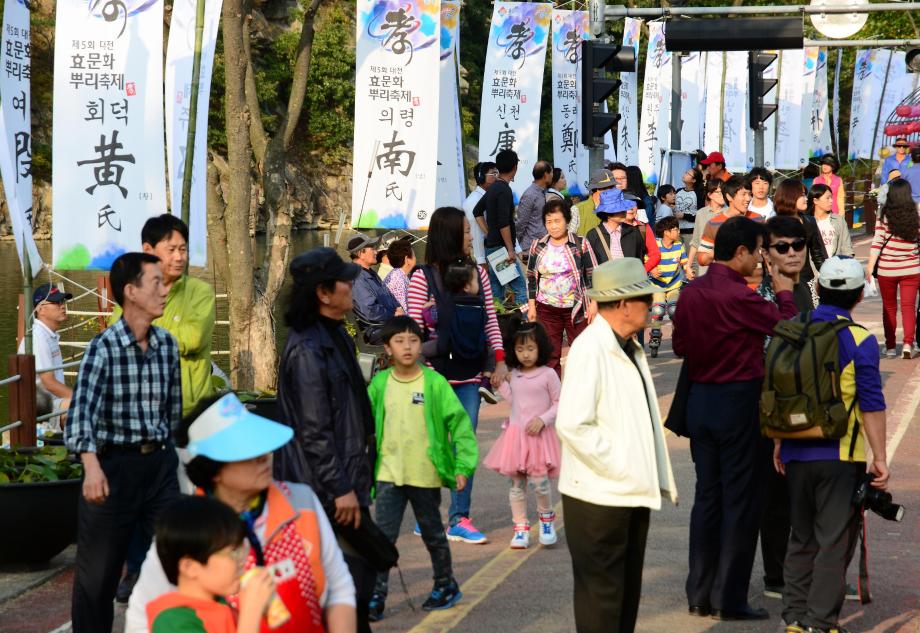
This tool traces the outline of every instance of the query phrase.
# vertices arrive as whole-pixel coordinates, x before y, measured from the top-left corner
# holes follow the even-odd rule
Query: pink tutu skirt
[[[545,476],[557,478],[561,460],[559,442],[553,425],[545,426],[539,435],[533,436],[527,434],[524,427],[507,423],[502,433],[483,462],[483,465],[501,474],[509,477],[522,475]]]

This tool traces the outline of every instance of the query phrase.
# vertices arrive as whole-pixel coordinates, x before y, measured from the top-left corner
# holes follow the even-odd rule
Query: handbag
[[[882,254],[885,247],[894,235],[890,234],[884,241],[879,251],[879,254],[873,268],[872,275],[873,277],[877,278]]]
[[[676,435],[683,437],[690,437],[687,421],[687,411],[689,396],[690,384],[687,359],[683,359],[675,391],[667,417],[664,423],[665,427]]]
[[[353,525],[343,525],[331,520],[332,527],[343,550],[347,553],[351,550],[367,562],[376,572],[385,572],[397,565],[399,553],[396,547],[386,536],[372,519],[368,508],[360,508],[361,516],[360,527],[356,529]]]

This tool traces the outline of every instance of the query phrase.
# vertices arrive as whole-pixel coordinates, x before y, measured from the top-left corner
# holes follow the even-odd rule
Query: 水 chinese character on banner
[[[888,69],[891,51],[884,49],[863,49],[857,50],[853,80],[850,122],[848,155],[850,160],[861,158],[871,158],[872,150],[872,138],[874,133],[882,95],[882,89]],[[884,118],[879,126],[879,130],[884,128]]]
[[[671,53],[665,50],[664,24],[652,21],[649,25],[649,40],[647,52],[643,98],[639,135],[638,163],[647,183],[658,184],[661,161],[661,150],[669,148],[670,134]]]
[[[819,53],[811,120],[812,125],[811,156],[820,156],[832,152],[830,125],[828,117],[828,48],[821,48]]]
[[[9,160],[0,161],[0,167],[12,228],[21,262],[23,246],[28,248],[31,271],[34,277],[41,269],[42,261],[35,244],[32,231],[32,151],[30,107],[31,103],[30,78],[31,72],[30,18],[29,7],[26,0],[7,0],[4,5],[2,42],[3,58],[3,70],[0,76],[0,93],[4,122],[2,141],[8,150]]]
[[[777,102],[775,148],[774,165],[775,169],[800,169],[800,137],[802,119],[803,79],[805,53],[803,49],[781,51]]]
[[[457,84],[458,78],[458,56],[460,4],[459,0],[441,0],[439,133],[438,133],[436,208],[444,206],[461,207],[466,195],[461,138],[461,125]]]
[[[587,11],[552,10],[552,74],[553,162],[556,167],[561,169],[566,178],[568,190],[571,195],[585,196],[587,192],[586,184],[589,177],[588,156],[587,148],[582,144],[580,75],[582,60],[582,41],[589,38]]]
[[[811,155],[813,142],[813,138],[815,94],[820,53],[820,47],[805,47],[804,52],[804,66],[801,80],[803,84],[803,95],[802,99],[799,153],[799,168],[803,168]]]
[[[171,213],[181,217],[182,193],[188,133],[196,16],[196,0],[175,0],[171,16],[165,75],[166,134],[170,205]],[[205,5],[195,140],[189,210],[189,263],[193,266],[205,266],[207,238],[206,201],[207,133],[210,89],[215,48],[222,4],[222,0],[209,0]]]
[[[540,3],[495,2],[490,31],[483,81],[479,143],[479,161],[493,161],[500,150],[513,149],[519,157],[518,175],[510,185],[518,198],[531,183],[531,173],[537,158],[542,87],[546,48],[549,37],[552,5]]]
[[[352,212],[352,226],[359,228],[426,228],[435,206],[438,175],[439,116],[440,81],[432,80],[440,77],[440,0],[358,0],[356,27],[356,80]],[[452,126],[446,133],[453,133]]]
[[[724,52],[708,52],[706,56],[705,101],[705,108],[703,138],[703,150],[707,153],[714,151],[721,151],[721,137],[722,129],[721,125],[722,91],[724,68]]]
[[[109,269],[114,259],[125,252],[140,250],[140,230],[147,219],[166,210],[163,97],[163,0],[58,0],[56,17],[53,125],[53,261],[57,269]]]
[[[726,159],[726,167],[730,172],[741,173],[748,171],[753,165],[753,133],[750,127],[748,103],[748,56],[746,51],[730,51],[725,53],[726,60],[722,110],[722,152]]]
[[[642,20],[631,18],[625,18],[623,24],[623,39],[621,44],[625,47],[630,46],[634,49],[636,64],[633,73],[620,73],[619,78],[622,82],[619,89],[618,107],[621,118],[614,130],[617,135],[616,142],[616,157],[625,165],[637,165],[639,160],[638,151],[639,144],[638,135],[638,107],[637,103],[638,87],[637,83],[639,50]]]
[[[701,132],[703,128],[702,118],[704,111],[703,105],[705,74],[705,64],[706,54],[699,52],[691,52],[682,60],[681,79],[681,150],[690,152],[701,147]]]

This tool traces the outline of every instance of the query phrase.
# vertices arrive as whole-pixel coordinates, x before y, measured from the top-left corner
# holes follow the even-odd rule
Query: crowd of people
[[[651,197],[637,168],[614,163],[592,174],[586,200],[569,199],[563,174],[548,161],[534,163],[532,183],[516,203],[510,184],[517,176],[518,157],[508,149],[472,169],[476,187],[463,205],[433,212],[422,258],[410,233],[355,234],[347,241],[348,263],[331,248],[316,248],[293,258],[284,319],[289,329],[279,366],[276,420],[255,414],[231,392],[217,392],[211,379],[210,350],[215,315],[213,289],[187,275],[188,228],[170,214],[150,219],[142,232],[143,252],[122,254],[111,266],[110,283],[118,308],[107,329],[90,341],[72,391],[53,372],[40,379],[52,407],[63,408],[64,440],[84,466],[72,611],[74,632],[110,632],[114,598],[129,602],[126,631],[366,631],[386,614],[390,571],[398,557],[397,541],[407,504],[431,559],[433,584],[422,610],[451,609],[463,596],[452,565],[451,543],[482,544],[490,537],[474,524],[473,490],[478,463],[507,477],[512,550],[532,547],[527,492],[536,496],[536,542],[548,548],[558,541],[551,480],[558,479],[573,570],[573,609],[578,633],[634,630],[639,610],[644,557],[652,510],[678,498],[664,428],[689,437],[696,478],[685,589],[689,615],[729,620],[767,619],[768,612],[750,605],[749,585],[759,536],[763,553],[766,595],[782,599],[786,633],[836,633],[844,597],[855,592],[846,581],[862,513],[851,501],[860,484],[885,490],[889,477],[885,447],[885,408],[876,338],[852,321],[852,311],[875,284],[882,295],[885,338],[883,356],[913,358],[920,273],[920,221],[911,183],[912,163],[903,159],[892,164],[867,270],[854,258],[835,159],[826,157],[810,188],[757,167],[744,176],[727,172],[722,154],[712,151],[681,176],[682,188],[664,184]],[[834,401],[845,410],[841,435],[766,434],[760,428],[775,379],[785,323],[834,328]],[[53,286],[35,289],[38,367],[61,360],[55,332],[66,319],[67,294]],[[665,424],[644,348],[656,357],[669,319],[674,352],[685,365]],[[481,407],[500,398],[510,403],[510,416],[487,454],[475,436]],[[388,366],[367,382],[344,320],[352,313],[364,342],[382,348]],[[895,338],[898,306],[904,331],[900,353]],[[451,498],[444,523],[441,503],[445,487]]]

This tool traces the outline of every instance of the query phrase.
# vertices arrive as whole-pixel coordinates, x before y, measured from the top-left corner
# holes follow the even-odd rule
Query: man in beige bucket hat
[[[654,287],[639,259],[622,257],[595,268],[588,297],[599,304],[596,318],[571,345],[555,425],[562,444],[562,459],[559,489],[562,494],[568,545],[573,562],[575,622],[578,633],[592,633],[613,630],[628,633],[634,631],[640,598],[642,570],[651,509],[660,510],[663,495],[676,502],[677,496],[657,404],[657,397],[644,353],[633,337],[647,326]]]

